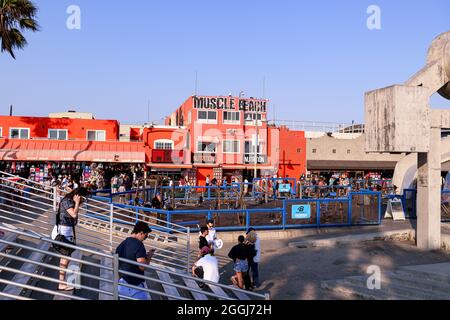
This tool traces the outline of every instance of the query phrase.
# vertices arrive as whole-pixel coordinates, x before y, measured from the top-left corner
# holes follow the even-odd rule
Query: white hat
[[[223,241],[220,239],[218,239],[214,241],[214,248],[218,250],[220,250],[223,246]]]

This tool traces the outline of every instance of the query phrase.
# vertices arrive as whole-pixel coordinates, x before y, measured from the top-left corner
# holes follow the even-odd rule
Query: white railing
[[[159,251],[154,257],[154,261],[163,262],[172,267],[189,271],[190,251],[190,229],[183,226],[177,225],[148,215],[117,207],[113,204],[109,204],[88,198],[79,212],[79,223],[77,227],[77,240],[84,244],[110,253],[130,232],[124,232],[127,227],[130,231],[137,221],[145,221],[152,229],[151,237],[153,246]],[[56,208],[59,202],[66,192],[55,188],[51,191],[45,190],[44,186],[36,182],[0,172],[0,187],[0,213],[3,219],[11,223],[21,224],[33,230],[49,235],[53,228]],[[100,235],[97,231],[102,231],[104,237]]]
[[[67,259],[78,268],[64,269],[46,262],[43,258],[39,261],[9,253],[0,252],[0,258],[18,261],[41,269],[48,269],[67,272],[66,274],[74,279],[88,278],[99,282],[99,287],[94,287],[77,281],[69,284],[75,287],[108,300],[129,299],[131,298],[119,295],[118,285],[132,288],[155,295],[175,300],[191,300],[183,295],[170,293],[160,290],[138,287],[127,284],[119,284],[119,280],[122,275],[129,275],[141,279],[147,283],[151,282],[191,293],[195,298],[195,294],[208,298],[227,300],[237,300],[243,295],[248,298],[262,300],[269,300],[269,295],[245,291],[237,288],[196,278],[171,268],[160,265],[147,265],[124,259],[110,253],[101,252],[80,246],[71,245],[52,240],[44,236],[27,232],[0,223],[0,231],[30,240],[38,240],[49,247],[53,244],[64,245],[80,253],[79,258],[69,257],[16,242],[0,238],[0,243],[11,248],[19,248],[50,257]],[[41,272],[31,272],[14,267],[0,265],[0,270],[22,276],[21,282],[15,278],[8,280],[0,277],[0,282],[8,286],[7,288],[13,288],[16,294],[9,292],[0,292],[0,297],[11,299],[30,300],[30,298],[16,293],[25,290],[47,294],[57,298],[62,298],[72,300],[86,300],[86,298],[61,292],[40,286],[40,280],[47,283],[68,285],[67,281],[62,281],[45,275]],[[159,278],[148,275],[150,271],[164,273],[173,279],[180,278],[184,281],[194,281],[209,286],[213,292],[209,292],[196,287],[183,285],[172,282],[168,282]],[[120,262],[136,265],[145,269],[145,275],[139,275],[120,269]],[[101,276],[81,271],[80,265],[89,265],[100,270],[100,275],[106,274],[109,276]],[[92,259],[88,260],[82,259],[83,255],[93,256],[104,263],[97,263]],[[22,277],[27,278],[25,282]]]
[[[306,121],[284,120],[274,120],[269,122],[269,124],[273,124],[277,126],[285,126],[292,130],[319,132],[344,133],[364,133],[364,125],[359,124],[343,123],[326,122],[314,121]]]

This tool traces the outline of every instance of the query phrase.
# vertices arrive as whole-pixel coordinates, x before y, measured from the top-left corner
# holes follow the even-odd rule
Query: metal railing
[[[141,279],[146,283],[154,283],[184,291],[193,294],[199,294],[207,298],[227,300],[237,300],[242,293],[249,298],[261,300],[268,300],[270,295],[250,292],[222,284],[208,281],[185,274],[179,270],[156,264],[148,265],[121,258],[116,254],[101,252],[81,246],[71,245],[53,240],[41,235],[33,234],[0,223],[0,230],[24,239],[38,241],[42,244],[46,244],[48,248],[54,244],[65,246],[79,252],[78,258],[64,256],[58,253],[37,248],[29,245],[7,240],[0,238],[0,243],[9,247],[12,252],[16,249],[21,249],[40,254],[42,258],[34,260],[27,257],[22,257],[16,254],[0,251],[0,258],[17,261],[34,267],[34,272],[27,271],[23,268],[0,265],[0,284],[7,285],[8,290],[0,291],[0,297],[11,299],[30,300],[30,293],[26,296],[21,295],[23,290],[36,293],[46,294],[56,298],[62,298],[72,300],[87,300],[85,292],[110,300],[134,300],[128,297],[119,295],[119,286],[128,287],[161,297],[177,300],[191,300],[184,295],[169,293],[164,290],[159,290],[139,287],[119,282],[120,278],[126,275]],[[71,285],[80,290],[85,291],[84,296],[67,294],[54,289],[55,284]],[[65,269],[45,261],[46,256],[55,259],[66,259],[77,267]],[[175,282],[176,277],[186,281],[194,281],[208,286],[214,292],[209,292],[194,286],[186,286]],[[135,274],[121,269],[120,263],[125,263],[144,268],[144,275]],[[47,270],[52,270],[66,272],[66,277],[64,281],[45,275]],[[169,275],[174,282],[168,282],[157,277],[149,275],[159,272]],[[15,277],[9,280],[1,276],[1,272],[9,272],[14,273]],[[82,270],[83,264],[98,271],[90,273]],[[99,283],[93,286],[92,282],[87,284],[87,278]],[[83,256],[89,256],[91,259],[83,259]],[[67,279],[74,279],[70,283]],[[102,263],[92,262],[98,260]],[[18,275],[22,280],[16,279]]]
[[[319,132],[346,133],[364,133],[364,125],[360,124],[342,123],[327,122],[315,121],[306,121],[284,120],[273,120],[269,121],[269,125],[272,124],[278,126],[285,126],[292,130]]]
[[[190,232],[189,228],[162,220],[149,214],[145,215],[116,205],[88,198],[79,211],[79,223],[77,227],[77,240],[86,245],[110,252],[126,237],[130,234],[132,228],[137,221],[145,221],[152,229],[151,237],[154,247],[158,249],[158,253],[154,257],[154,261],[165,261],[166,264],[178,269],[189,270],[190,252]],[[39,183],[7,174],[3,174],[8,177],[0,177],[0,210],[1,218],[8,222],[23,225],[30,229],[49,235],[53,228],[57,205],[66,192],[53,187],[51,192]]]

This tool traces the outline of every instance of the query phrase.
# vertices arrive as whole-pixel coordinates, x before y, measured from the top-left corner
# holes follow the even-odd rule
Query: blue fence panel
[[[184,210],[168,211],[123,204],[115,204],[116,207],[135,211],[135,215],[130,216],[125,219],[121,216],[118,222],[124,221],[128,224],[134,224],[138,215],[143,220],[147,214],[162,220],[162,225],[168,227],[172,223],[192,228],[194,232],[198,230],[198,226],[205,225],[207,220],[214,219],[218,231],[244,231],[251,227],[262,230],[317,227],[328,227],[358,225],[377,224],[381,223],[382,199],[381,192],[365,191],[350,193],[349,197],[343,198],[309,199],[294,199],[281,201],[282,207],[273,209],[205,210]]]

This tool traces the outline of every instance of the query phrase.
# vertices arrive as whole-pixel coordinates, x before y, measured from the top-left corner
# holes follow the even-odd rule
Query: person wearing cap
[[[117,247],[116,252],[120,258],[125,259],[139,263],[148,265],[156,249],[152,249],[147,253],[143,243],[148,237],[152,230],[150,228],[147,223],[139,221],[134,228],[131,236],[126,239]],[[120,274],[119,287],[119,295],[128,297],[139,300],[150,300],[148,292],[134,288],[129,287],[124,285],[131,285],[136,287],[147,288],[145,281],[142,277],[136,277],[126,274]],[[126,272],[135,274],[139,276],[144,276],[145,271],[145,267],[133,265],[123,261],[119,261],[119,269]]]
[[[219,274],[219,266],[217,258],[214,255],[214,250],[207,246],[206,246],[201,249],[201,258],[193,265],[192,270],[193,275],[205,280],[217,283],[219,282],[220,275]],[[201,284],[200,287],[204,287]]]

